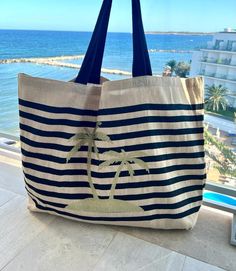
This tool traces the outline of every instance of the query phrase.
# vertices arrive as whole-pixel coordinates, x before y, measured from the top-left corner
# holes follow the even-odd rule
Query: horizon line
[[[176,34],[180,33],[191,34],[214,34],[219,32],[221,31],[175,31],[173,30],[169,31],[154,30],[148,31],[150,30],[146,31],[145,30],[145,34],[167,34]],[[92,30],[61,30],[43,29],[22,29],[4,28],[0,28],[0,31],[32,31],[51,32],[78,32],[87,33],[91,33],[94,31]],[[122,31],[108,31],[108,33],[117,33],[132,34],[132,32]]]

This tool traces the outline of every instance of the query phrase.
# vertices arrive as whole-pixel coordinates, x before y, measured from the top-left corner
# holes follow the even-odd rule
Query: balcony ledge
[[[221,50],[206,48],[201,48],[200,51],[205,51],[219,53],[225,53],[232,54],[236,54],[236,51]]]
[[[236,84],[236,79],[235,81],[233,80],[225,79],[216,77],[203,74],[200,74],[200,75],[205,77],[208,78],[220,81],[227,82],[231,83]]]
[[[209,65],[220,66],[228,68],[232,68],[236,69],[236,65],[224,64],[217,63],[213,62],[201,61],[199,61],[200,63]]]

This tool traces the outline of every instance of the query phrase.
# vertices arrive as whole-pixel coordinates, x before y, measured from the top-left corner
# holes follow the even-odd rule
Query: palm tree
[[[206,90],[207,90],[206,97],[206,109],[215,111],[219,111],[221,108],[225,111],[228,103],[226,99],[227,93],[228,93],[228,89],[225,87],[224,87],[221,85],[216,86],[214,83],[212,86],[207,85]]]
[[[178,62],[178,63],[175,68],[175,72],[176,76],[183,77],[181,78],[186,78],[190,71],[190,64],[188,63],[182,62]]]
[[[71,136],[70,141],[76,142],[74,146],[68,154],[66,160],[67,164],[73,156],[79,151],[82,146],[87,145],[88,145],[87,163],[87,167],[88,181],[94,198],[98,199],[98,196],[96,190],[92,181],[91,170],[92,152],[94,152],[99,160],[99,153],[98,149],[96,145],[96,140],[105,141],[110,141],[110,138],[105,134],[101,132],[98,132],[97,130],[101,124],[101,122],[98,122],[95,128],[91,131],[87,128],[83,128],[82,132],[79,132],[72,137]]]
[[[140,156],[138,157],[145,155],[145,153],[141,152],[126,153],[124,149],[122,149],[121,152],[111,151],[105,152],[104,155],[107,155],[113,157],[109,160],[105,161],[98,166],[101,168],[106,167],[111,165],[114,164],[119,163],[119,166],[115,175],[111,188],[110,195],[109,199],[114,199],[114,196],[116,185],[118,181],[121,171],[124,169],[128,170],[130,176],[131,176],[132,179],[135,173],[135,172],[132,166],[134,164],[136,164],[142,168],[144,168],[149,173],[149,169],[146,163],[142,160],[135,157]]]
[[[175,60],[171,60],[167,62],[166,65],[167,66],[169,66],[171,70],[171,76],[172,76],[175,70],[177,63]]]

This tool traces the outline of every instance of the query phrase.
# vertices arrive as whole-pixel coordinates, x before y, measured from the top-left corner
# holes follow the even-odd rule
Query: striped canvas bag
[[[88,50],[77,78],[72,83],[31,77],[23,74],[19,74],[19,101],[22,159],[25,183],[29,198],[29,210],[49,213],[80,221],[95,223],[170,229],[190,229],[195,225],[202,200],[202,195],[205,179],[204,142],[203,137],[203,82],[201,78],[154,77],[152,74],[141,17],[140,4],[138,0],[132,0],[133,16],[133,41],[134,45],[133,78],[124,80],[100,82],[100,73],[112,0],[104,0],[103,5]]]

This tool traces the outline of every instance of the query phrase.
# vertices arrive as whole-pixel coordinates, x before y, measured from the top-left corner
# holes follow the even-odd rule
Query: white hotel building
[[[208,42],[206,48],[194,52],[193,55],[191,67],[190,76],[195,76],[200,75],[204,76],[205,84],[210,86],[213,84],[218,85],[222,85],[228,88],[229,92],[228,99],[230,106],[235,107],[236,109],[236,30],[229,29],[225,29],[225,31],[215,34],[212,41]]]

